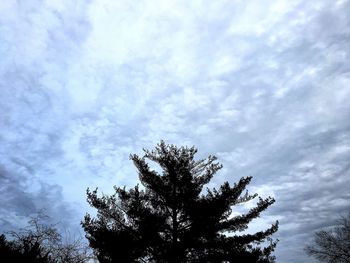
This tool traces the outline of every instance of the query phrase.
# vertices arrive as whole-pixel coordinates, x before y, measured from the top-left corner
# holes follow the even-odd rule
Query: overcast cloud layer
[[[138,180],[136,171],[128,158],[130,153],[142,153],[142,148],[152,148],[160,139],[179,145],[196,145],[199,149],[198,158],[214,153],[225,167],[210,184],[214,186],[226,181],[235,182],[242,176],[252,175],[254,179],[249,189],[264,196],[273,195],[277,203],[257,221],[252,230],[262,229],[275,220],[280,220],[279,243],[276,253],[278,262],[314,262],[303,253],[303,247],[315,230],[332,225],[339,214],[350,210],[350,62],[350,1],[311,1],[170,1],[46,0],[1,0],[0,5],[0,188],[0,229],[4,231],[24,224],[28,217],[43,209],[56,221],[60,220],[67,228],[76,229],[85,212],[89,209],[85,201],[86,187],[98,187],[106,193],[112,192],[112,184],[133,186]]]

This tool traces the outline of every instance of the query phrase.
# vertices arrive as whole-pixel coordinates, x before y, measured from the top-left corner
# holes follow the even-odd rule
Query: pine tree
[[[266,230],[252,234],[238,233],[247,229],[250,222],[276,201],[272,198],[259,199],[256,206],[243,215],[237,216],[232,216],[232,209],[235,205],[247,202],[257,197],[257,194],[250,195],[245,189],[252,177],[242,178],[232,186],[227,181],[217,189],[203,189],[217,171],[221,169],[222,165],[216,162],[216,156],[210,156],[206,159],[198,160],[194,159],[197,149],[193,147],[177,147],[173,145],[168,145],[161,141],[152,151],[146,150],[143,157],[134,154],[129,157],[134,163],[139,173],[139,178],[143,187],[136,186],[130,189],[115,187],[115,192],[112,196],[103,195],[99,197],[96,189],[92,191],[87,190],[87,199],[90,205],[97,209],[97,217],[93,218],[87,213],[82,223],[88,240],[97,257],[101,263],[118,262],[155,262],[159,263],[188,262],[274,262],[273,252],[276,244],[270,237],[278,228],[278,221]],[[159,165],[162,170],[161,174],[150,168],[147,159]]]

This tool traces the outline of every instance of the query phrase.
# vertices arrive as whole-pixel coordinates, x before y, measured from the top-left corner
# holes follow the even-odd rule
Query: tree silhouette
[[[243,215],[232,216],[232,206],[246,202],[256,198],[257,194],[251,195],[244,191],[252,177],[241,178],[233,187],[227,181],[217,189],[202,189],[223,166],[216,162],[216,157],[210,156],[206,159],[196,161],[194,157],[197,151],[196,147],[177,147],[173,145],[166,145],[162,140],[152,151],[146,150],[143,157],[134,154],[130,156],[139,172],[139,178],[143,187],[137,186],[131,189],[115,187],[115,192],[112,196],[103,195],[99,197],[96,189],[92,191],[87,190],[87,200],[91,206],[97,209],[97,215],[94,219],[87,213],[82,223],[86,235],[95,254],[101,263],[118,262],[221,262],[273,262],[275,258],[271,255],[277,243],[269,237],[278,230],[278,221],[266,230],[252,234],[235,234],[248,228],[248,223],[275,202],[273,198],[259,199],[256,206]],[[158,164],[162,170],[161,174],[151,169],[146,159]],[[265,241],[266,247],[258,246]]]
[[[87,246],[79,239],[76,239],[70,242],[63,241],[61,236],[56,228],[52,225],[42,223],[43,215],[39,215],[39,216],[30,220],[28,226],[16,232],[12,230],[9,234],[10,238],[8,240],[4,234],[0,235],[0,262],[3,263],[17,262],[36,263],[81,263],[88,262],[92,257]]]
[[[305,249],[308,254],[323,262],[336,263],[350,263],[350,212],[345,216],[341,217],[337,225],[328,230],[322,230],[315,233],[313,243],[305,247]]]

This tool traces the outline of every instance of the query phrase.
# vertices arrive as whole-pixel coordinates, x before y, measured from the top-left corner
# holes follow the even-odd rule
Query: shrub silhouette
[[[76,239],[71,242],[66,242],[62,241],[62,237],[54,226],[45,224],[42,222],[41,217],[31,219],[28,226],[16,232],[13,231],[9,233],[10,239],[7,239],[4,234],[0,235],[0,262],[3,263],[17,262],[36,263],[82,263],[87,262],[92,258],[88,248],[80,239]]]

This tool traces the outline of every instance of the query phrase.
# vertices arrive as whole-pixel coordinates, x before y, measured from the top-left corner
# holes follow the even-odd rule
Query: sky
[[[280,240],[276,250],[277,262],[315,262],[304,253],[303,248],[316,230],[333,225],[338,216],[350,209],[350,15],[350,0],[312,0],[193,1],[23,0],[0,0],[0,213],[0,230],[5,231],[22,226],[30,217],[43,210],[56,222],[60,222],[67,229],[80,231],[79,222],[87,211],[93,211],[86,202],[86,189],[98,187],[104,193],[113,193],[113,185],[132,187],[138,182],[137,172],[129,158],[130,153],[142,154],[142,148],[152,149],[160,140],[178,145],[197,146],[199,159],[215,154],[224,167],[213,179],[210,186],[219,186],[223,181],[236,182],[243,176],[254,176],[248,191],[258,193],[263,197],[272,196],[277,200],[252,226],[251,231],[263,229],[278,219],[281,225],[276,237]]]

